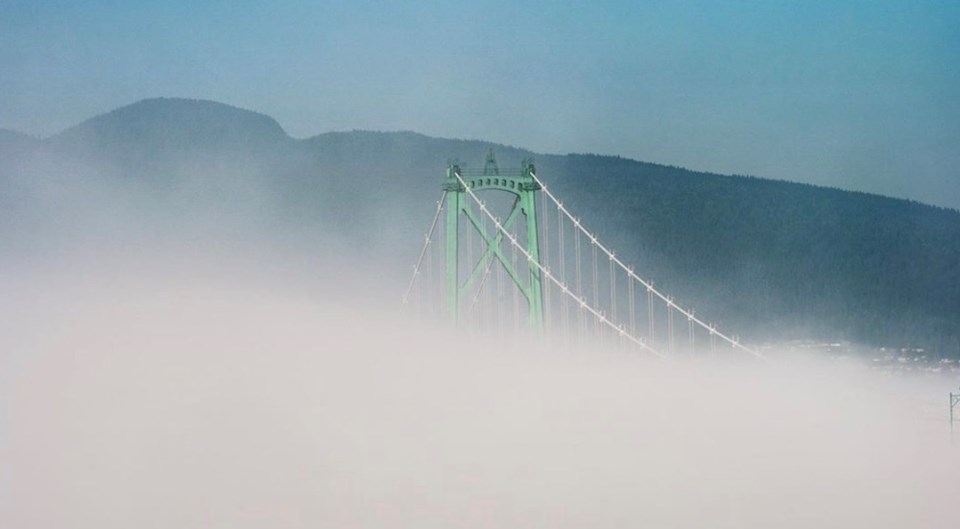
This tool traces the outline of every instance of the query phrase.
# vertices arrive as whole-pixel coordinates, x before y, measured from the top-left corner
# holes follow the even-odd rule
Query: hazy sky
[[[436,136],[486,139],[546,152],[599,152],[723,173],[749,174],[865,190],[960,208],[960,2],[903,0],[767,2],[620,1],[560,2],[336,2],[279,0],[260,4],[234,0],[185,2],[0,0],[0,126],[44,136],[104,111],[148,97],[175,96],[212,99],[270,114],[295,137],[342,129],[413,130]]]

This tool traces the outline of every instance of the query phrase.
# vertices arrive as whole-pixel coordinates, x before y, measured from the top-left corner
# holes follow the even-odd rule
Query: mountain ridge
[[[104,114],[120,124],[85,127],[76,139],[41,141],[42,158],[57,160],[69,172],[80,158],[88,173],[109,182],[141,181],[150,184],[154,198],[183,188],[182,182],[202,181],[205,199],[237,209],[250,205],[232,202],[241,183],[257,182],[257,193],[277,205],[270,224],[316,235],[332,229],[367,254],[391,263],[413,262],[417,241],[440,189],[447,160],[458,159],[467,166],[481,164],[488,148],[495,148],[501,167],[518,166],[522,159],[533,157],[541,176],[577,215],[622,256],[686,303],[713,315],[729,329],[760,323],[786,337],[831,337],[884,345],[922,345],[960,357],[960,211],[881,195],[745,175],[720,175],[619,157],[590,154],[541,154],[488,141],[437,138],[410,131],[332,131],[301,139],[290,138],[272,118],[217,102],[156,99],[124,112]],[[0,172],[27,171],[29,178],[46,178],[30,161],[0,165]],[[141,119],[143,113],[157,112],[160,119]]]
[[[178,106],[199,110],[201,114],[210,114],[213,108],[222,116],[234,115],[230,121],[239,122],[238,116],[246,116],[261,120],[261,124],[272,130],[271,136],[278,137],[281,133],[284,140],[312,143],[338,136],[363,135],[398,137],[410,136],[430,141],[453,142],[468,144],[480,144],[499,151],[504,150],[521,151],[533,157],[550,156],[593,156],[599,158],[620,159],[640,164],[681,170],[704,175],[743,178],[784,182],[800,186],[808,186],[876,196],[920,204],[931,207],[956,211],[960,209],[926,203],[917,200],[828,185],[769,178],[759,175],[717,173],[687,168],[682,166],[647,161],[616,155],[606,155],[587,152],[549,153],[536,152],[512,145],[489,140],[470,138],[450,138],[430,135],[411,130],[381,130],[359,129],[325,131],[303,138],[290,137],[277,120],[264,113],[208,99],[169,97],[154,97],[140,100],[94,116],[44,138],[37,138],[15,130],[0,128],[0,134],[7,133],[37,142],[49,143],[61,141],[65,137],[84,132],[86,127],[95,127],[104,121],[118,117],[123,117],[125,113],[147,107],[166,110]]]
[[[94,116],[44,138],[37,138],[12,129],[0,128],[0,140],[7,141],[2,135],[48,144],[60,142],[72,136],[88,133],[87,128],[97,128],[104,123],[120,118],[127,119],[125,114],[147,108],[159,109],[165,111],[173,109],[199,111],[192,116],[215,115],[228,118],[228,123],[220,124],[222,129],[227,129],[226,125],[236,125],[241,123],[244,117],[260,121],[259,127],[270,129],[268,136],[295,142],[318,143],[334,137],[358,135],[398,138],[410,137],[431,141],[481,145],[501,151],[519,151],[533,157],[556,156],[585,156],[606,159],[618,159],[645,165],[679,170],[691,173],[717,177],[727,177],[753,179],[764,181],[785,182],[793,185],[836,190],[842,192],[869,195],[941,209],[960,212],[960,209],[923,202],[918,200],[823,184],[818,184],[770,178],[759,175],[732,173],[721,173],[692,169],[677,165],[652,162],[616,155],[606,155],[587,152],[543,153],[489,140],[470,138],[451,138],[427,135],[413,130],[381,130],[359,129],[325,131],[303,138],[290,137],[277,120],[264,113],[208,99],[169,97],[154,97],[140,100]],[[104,131],[95,131],[100,135]]]

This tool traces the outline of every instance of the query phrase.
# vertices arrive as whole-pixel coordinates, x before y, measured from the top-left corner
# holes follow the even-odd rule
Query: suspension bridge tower
[[[536,179],[534,164],[526,159],[519,170],[500,170],[492,149],[487,154],[482,172],[465,170],[456,162],[448,163],[444,185],[446,215],[446,245],[445,254],[446,308],[449,318],[455,322],[460,322],[464,298],[467,294],[475,291],[477,282],[484,282],[492,266],[502,266],[509,279],[527,302],[527,320],[530,327],[539,328],[543,323],[542,276],[538,265],[540,258],[535,193],[542,188]],[[467,193],[475,196],[489,192],[505,193],[513,196],[513,205],[504,219],[495,221],[493,230],[488,232],[485,219],[491,215],[482,201],[476,206],[482,211],[474,212],[473,200],[468,200]],[[465,220],[466,230],[479,235],[482,248],[479,259],[462,261],[460,220]],[[506,233],[518,233],[522,223],[526,237],[513,236],[530,257],[523,259],[524,265],[506,256],[502,244]],[[465,264],[466,278],[461,282],[460,265]]]
[[[537,175],[532,161],[524,160],[519,169],[500,169],[491,149],[481,169],[467,169],[457,162],[448,163],[443,189],[403,299],[424,318],[442,317],[468,329],[494,330],[499,334],[528,327],[543,331],[542,336],[568,343],[637,348],[659,357],[675,354],[699,354],[708,343],[710,355],[722,344],[764,360],[765,356],[740,343],[738,336],[722,333],[715,325],[655,287],[653,281],[641,277],[586,227]],[[433,271],[442,267],[443,286],[435,285]],[[677,317],[686,322],[686,332],[678,332]],[[445,236],[439,233],[445,217]]]

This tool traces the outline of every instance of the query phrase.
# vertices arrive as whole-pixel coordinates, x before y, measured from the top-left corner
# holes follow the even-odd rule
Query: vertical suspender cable
[[[673,298],[670,298],[668,305],[668,346],[671,353],[675,352],[674,333],[674,311]]]
[[[539,271],[540,276],[561,289],[562,295],[574,297],[576,302],[588,312],[593,315],[599,323],[616,331],[621,331],[609,318],[595,308],[589,305],[585,299],[576,297],[559,279],[526,249],[522,247],[515,237],[510,234],[503,226],[498,224],[496,227],[497,231],[507,237],[511,245],[515,246],[526,259],[527,263]],[[467,197],[479,205],[480,213],[492,219],[492,214],[477,198],[471,189],[465,185],[463,178],[457,173],[453,174],[464,187]],[[666,358],[665,356],[648,345],[642,340],[631,335],[623,336],[644,350],[662,358]]]
[[[746,352],[761,360],[767,360],[762,354],[747,347],[741,344],[737,341],[713,328],[714,335],[727,342],[741,351]],[[580,226],[585,235],[591,236],[592,241],[599,246],[601,250],[617,264],[622,269],[627,270],[627,266],[622,262],[614,257],[611,251],[600,243],[596,242],[596,238]],[[691,319],[694,323],[704,329],[709,330],[710,328],[707,323],[697,317],[690,312],[675,306],[674,308],[684,315]],[[550,198],[555,204],[559,204],[558,200],[534,173],[530,173],[535,183],[539,185],[542,190],[542,194]],[[659,298],[666,303],[667,296],[653,288],[653,284],[637,277],[637,280],[643,285],[648,288],[648,293]],[[564,210],[563,213],[572,219],[574,218],[569,211]]]
[[[425,257],[429,249],[429,241],[431,240],[443,208],[447,192],[443,191],[441,198],[437,203],[437,207],[429,228],[425,238],[425,242],[422,248],[415,265],[412,277],[402,298],[402,305],[407,305],[408,302],[415,285],[419,287],[422,285],[417,285],[417,280]],[[415,293],[419,296],[420,292]]]
[[[495,296],[496,324],[497,334],[502,336],[503,327],[502,322],[503,303],[502,302],[502,279],[503,267],[499,255],[500,245],[498,237],[500,231],[496,231],[493,238],[496,242],[496,251],[493,256],[495,262],[494,265],[496,267],[495,286]],[[495,223],[499,224],[501,220],[497,219]]]
[[[520,285],[514,285],[513,292],[513,333],[520,333]],[[510,265],[515,270],[519,269],[517,262],[517,247],[511,244],[510,247]],[[516,228],[514,228],[513,237],[517,238]]]
[[[652,346],[654,345],[656,337],[655,327],[654,302],[653,290],[652,285],[652,281],[647,288],[647,295],[648,301],[647,305],[648,321],[648,335]]]
[[[473,272],[474,267],[478,264],[474,260],[474,234],[475,228],[471,223],[467,222],[465,227],[466,231],[466,238],[467,242],[466,247],[466,269],[468,274]],[[482,237],[475,237],[480,240],[480,245],[483,246],[483,242]],[[479,255],[483,256],[484,252],[481,248]]]
[[[543,266],[550,271],[550,254],[549,221],[547,203],[547,197],[545,193],[541,193],[541,214],[543,230],[543,252],[541,256],[543,262]],[[544,306],[543,315],[543,324],[545,329],[549,330],[551,327],[551,286],[549,283],[543,285],[542,289],[543,293],[543,302]]]
[[[689,337],[689,345],[691,354],[696,354],[695,343],[695,329],[694,322],[692,317],[688,317]]]
[[[414,308],[414,313],[419,317],[423,317],[423,294],[422,292],[424,287],[421,281],[416,281],[420,272],[415,266],[413,274],[413,279],[415,282],[415,287],[412,291],[412,304]],[[407,296],[411,295],[411,291],[408,291]],[[405,302],[410,303],[409,298]]]
[[[428,247],[426,262],[424,267],[425,301],[426,314],[433,316],[433,297],[432,293],[433,289],[433,275],[432,271],[433,267],[433,255],[431,242],[428,235],[428,237],[425,243]]]
[[[561,282],[566,286],[568,283],[565,273],[566,265],[566,253],[564,241],[563,216],[558,211],[557,220],[558,246],[558,270]],[[561,311],[560,320],[561,336],[565,343],[568,338],[567,329],[567,295],[562,295],[559,307]],[[562,209],[562,204],[559,204],[557,208]]]
[[[617,313],[616,284],[616,278],[613,257],[611,257],[609,261],[609,270],[610,292],[610,309],[611,317],[615,322],[619,322]]]
[[[490,250],[491,245],[487,238],[487,216],[481,217],[481,233],[485,235],[482,237],[484,250],[481,254],[484,258],[485,271],[483,279],[478,286],[480,298],[480,318],[486,323],[488,327],[492,319],[491,315],[489,297],[490,288],[484,288],[485,284],[488,279],[493,262],[487,257]]]
[[[575,279],[577,296],[583,298],[583,293],[581,267],[581,237],[579,229],[575,229],[575,259],[576,275]],[[577,317],[578,339],[583,340],[583,309],[579,305],[577,308]],[[578,221],[575,222],[578,226]]]
[[[590,244],[593,255],[593,307],[600,307],[600,287],[597,275],[597,240],[590,236]],[[600,333],[600,324],[597,322],[595,332]]]
[[[632,268],[628,277],[628,283],[629,321],[629,329],[631,334],[636,335],[636,319],[635,296],[635,284],[632,278]]]

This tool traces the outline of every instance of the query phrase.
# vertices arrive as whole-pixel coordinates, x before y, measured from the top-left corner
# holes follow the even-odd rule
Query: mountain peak
[[[52,137],[52,142],[65,145],[106,146],[132,144],[170,147],[177,146],[188,149],[196,145],[212,145],[250,147],[274,144],[289,138],[281,126],[272,118],[263,114],[208,100],[173,98],[153,98],[143,100],[114,110],[87,120]]]
[[[32,143],[38,141],[36,138],[27,134],[11,129],[0,128],[0,142],[13,142]]]

